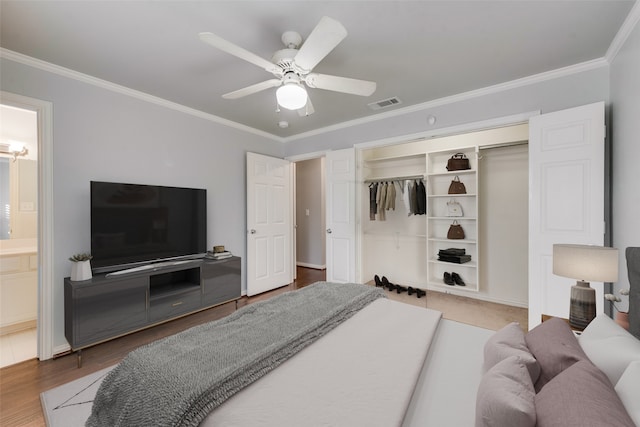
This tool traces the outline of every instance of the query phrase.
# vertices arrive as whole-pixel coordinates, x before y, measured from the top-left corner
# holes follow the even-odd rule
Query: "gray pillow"
[[[559,318],[552,318],[537,326],[525,335],[525,341],[531,353],[537,360],[540,366],[540,375],[538,379],[534,384],[536,392],[540,391],[544,385],[550,381],[557,375],[575,363],[582,360],[588,359],[570,328],[567,322]]]
[[[483,375],[478,390],[476,401],[476,427],[502,427],[507,426],[534,427],[536,423],[535,392],[527,366],[522,359],[517,356],[511,356],[498,363]],[[452,401],[453,406],[455,409],[455,401]]]
[[[535,404],[537,416],[537,427],[557,426],[570,427],[635,427],[625,408],[606,375],[596,367],[589,360],[581,360],[559,374],[548,383],[544,387],[535,397]]]
[[[525,336],[523,331],[518,323],[514,322],[502,328],[489,338],[484,347],[484,368],[485,372],[506,358],[513,356],[519,356],[526,365],[530,375],[533,384],[538,380],[540,373],[540,366],[529,350],[525,341]]]

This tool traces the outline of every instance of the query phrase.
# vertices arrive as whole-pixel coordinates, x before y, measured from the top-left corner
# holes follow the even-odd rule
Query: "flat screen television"
[[[94,273],[107,272],[131,268],[157,262],[202,257],[206,252],[207,221],[206,202],[206,190],[186,188],[92,181],[90,185],[91,213],[91,253],[93,257],[91,262]]]

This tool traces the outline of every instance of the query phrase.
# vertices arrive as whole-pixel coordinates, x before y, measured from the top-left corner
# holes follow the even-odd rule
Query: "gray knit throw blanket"
[[[139,348],[129,354],[104,380],[97,394],[86,426],[196,426],[213,410],[237,392],[266,374],[331,330],[373,301],[384,296],[383,291],[367,285],[318,282],[300,290],[285,293],[265,301],[249,305],[222,319],[198,326]]]

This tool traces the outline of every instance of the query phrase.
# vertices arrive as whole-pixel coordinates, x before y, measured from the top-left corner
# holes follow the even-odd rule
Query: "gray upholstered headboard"
[[[632,334],[640,339],[640,247],[626,247],[626,257],[629,281],[630,285],[629,300],[629,315],[630,331]]]

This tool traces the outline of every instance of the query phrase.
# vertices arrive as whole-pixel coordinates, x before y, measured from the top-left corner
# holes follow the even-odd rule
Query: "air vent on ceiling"
[[[368,107],[373,110],[377,110],[390,107],[396,105],[401,104],[402,102],[399,98],[395,97],[391,97],[393,98],[390,98],[375,102],[368,104]]]

